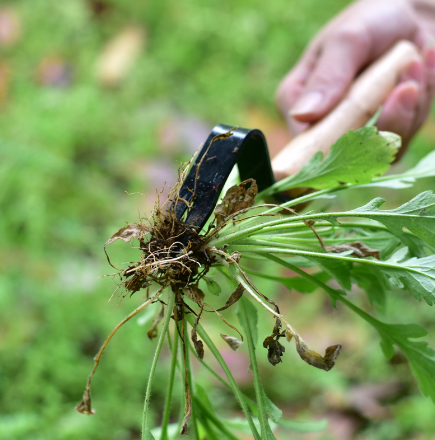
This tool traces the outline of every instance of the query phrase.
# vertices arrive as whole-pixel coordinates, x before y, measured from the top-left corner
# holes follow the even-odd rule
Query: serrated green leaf
[[[435,246],[435,196],[432,191],[425,191],[408,202],[397,208],[390,210],[380,210],[379,207],[386,201],[381,198],[376,198],[365,205],[350,211],[337,212],[333,213],[309,213],[297,218],[289,218],[289,223],[301,220],[316,220],[320,219],[325,220],[333,224],[337,224],[337,218],[346,217],[367,218],[381,223],[387,227],[390,231],[401,239],[405,236],[404,228],[406,228],[425,242],[431,246]]]
[[[401,289],[409,290],[412,295],[419,301],[423,298],[429,305],[435,304],[435,255],[421,258],[414,257],[406,260],[407,248],[402,248],[390,257],[385,263],[382,268],[384,272],[389,278],[391,282]]]
[[[258,271],[253,271],[244,267],[243,270],[249,274],[252,274],[261,278],[272,280],[281,283],[291,291],[293,290],[300,293],[310,293],[314,292],[317,286],[309,281],[298,276],[288,276],[290,277],[275,276],[262,273]],[[314,275],[315,277],[323,280],[321,281],[326,281],[332,277],[325,272],[320,272]]]
[[[403,325],[397,325],[387,324],[376,321],[375,327],[378,331],[382,339],[381,346],[386,357],[391,358],[394,353],[393,344],[401,349],[408,359],[413,373],[417,380],[420,388],[423,394],[431,399],[435,404],[435,351],[427,346],[427,342],[423,341],[415,341],[411,339],[424,337],[428,333],[424,328],[415,324]]]
[[[272,422],[278,423],[282,416],[282,410],[279,409],[267,396],[263,388],[263,400],[265,404],[266,414],[274,421]]]
[[[384,176],[377,178],[375,178],[373,182],[363,186],[371,186],[398,189],[411,187],[416,180],[422,178],[435,176],[435,151],[433,151],[419,161],[415,167],[403,173],[399,174]]]
[[[427,331],[423,328],[415,324],[404,325],[400,324],[388,324],[381,322],[369,315],[349,301],[343,296],[343,292],[332,288],[318,280],[315,279],[309,274],[274,256],[268,256],[268,258],[281,264],[286,265],[291,269],[315,283],[329,294],[332,299],[343,303],[369,323],[377,330],[381,338],[381,346],[384,353],[387,358],[391,358],[394,354],[394,345],[398,346],[404,353],[407,357],[410,363],[412,371],[418,382],[420,388],[423,394],[431,398],[435,404],[435,351],[426,345],[428,344],[423,341],[414,341],[411,339],[420,338],[426,335]],[[405,252],[402,250],[395,254],[394,258],[400,261]]]
[[[328,254],[321,255],[319,254],[317,255],[308,256],[306,257],[318,264],[336,280],[344,289],[349,290],[351,289],[351,278],[350,271],[353,264],[344,260],[332,259],[328,258]],[[349,251],[339,254],[332,254],[335,256],[348,256],[353,251]]]
[[[435,247],[435,195],[430,191],[425,191],[401,206],[395,209],[382,211],[378,209],[384,202],[384,199],[376,198],[364,206],[348,212],[348,214],[360,214],[365,217],[381,222],[394,234],[400,236],[404,234],[403,229],[405,227],[430,245]]]
[[[384,307],[386,303],[386,291],[390,291],[391,287],[388,279],[381,269],[360,265],[352,267],[351,274],[352,280],[356,282],[366,293],[369,299],[370,303]]]
[[[277,184],[273,186],[273,192],[279,192],[298,187],[308,187],[318,189],[322,189],[334,187],[344,183],[362,184],[371,182],[372,178],[382,175],[389,167],[400,145],[400,137],[391,133],[378,132],[375,127],[365,127],[356,131],[352,130],[345,134],[332,145],[330,152],[322,162],[323,156],[321,152],[316,153],[297,175],[284,179]]]

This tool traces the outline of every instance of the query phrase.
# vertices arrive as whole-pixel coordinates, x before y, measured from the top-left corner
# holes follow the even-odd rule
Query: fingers
[[[389,131],[396,133],[402,137],[402,147],[405,148],[410,136],[414,123],[416,117],[421,88],[417,82],[411,80],[399,84],[393,91],[385,103],[383,107],[382,113],[377,125],[380,130]]]
[[[359,29],[345,30],[337,32],[319,56],[314,69],[304,88],[301,96],[291,109],[291,116],[299,121],[308,123],[316,121],[326,115],[339,101],[359,71],[368,61],[370,42],[366,34]]]
[[[417,62],[413,62],[403,74],[401,80],[402,81],[392,92],[383,107],[382,113],[377,125],[380,130],[391,131],[398,134],[402,137],[402,147],[396,158],[397,160],[404,153],[411,139],[416,132],[426,120],[430,110],[432,101],[435,91],[435,47],[426,47],[422,52],[424,63]]]
[[[278,107],[285,119],[292,136],[296,136],[300,132],[307,128],[307,124],[301,123],[295,120],[290,114],[290,110],[299,98],[305,86],[306,82],[311,74],[316,62],[317,56],[317,50],[315,46],[311,46],[306,52],[298,63],[295,68],[288,73],[281,82],[277,90],[276,97],[276,103]]]
[[[279,86],[276,97],[278,107],[285,118],[291,134],[294,136],[305,130],[311,123],[316,121],[325,115],[337,104],[356,75],[363,65],[367,62],[370,43],[364,32],[355,28],[351,30],[344,29],[336,33],[327,46],[320,50],[320,41],[309,48],[307,52],[298,64],[284,79]]]

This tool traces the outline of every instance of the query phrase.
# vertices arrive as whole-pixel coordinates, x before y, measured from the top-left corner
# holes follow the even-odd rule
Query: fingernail
[[[416,109],[418,98],[418,86],[415,82],[415,87],[409,87],[404,89],[400,95],[400,99],[399,101],[401,110],[404,116],[410,118],[414,117]]]
[[[292,137],[296,136],[305,130],[309,127],[309,123],[302,123],[296,120],[290,115],[287,119],[287,124]]]
[[[431,73],[435,73],[435,48],[431,47],[429,48],[428,48],[425,54],[425,63],[427,68]]]
[[[416,82],[420,85],[424,85],[424,68],[421,62],[417,61],[414,61],[409,65],[404,74],[402,78],[402,81],[412,80]]]
[[[302,115],[311,113],[316,111],[318,106],[319,106],[323,99],[323,94],[314,90],[313,92],[309,92],[301,97],[296,103],[289,113],[293,116]]]

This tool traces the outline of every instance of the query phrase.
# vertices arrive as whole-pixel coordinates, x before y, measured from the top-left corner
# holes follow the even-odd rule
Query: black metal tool
[[[275,182],[266,141],[262,131],[255,129],[233,128],[227,125],[221,124],[214,127],[207,140],[203,146],[180,190],[179,196],[189,203],[192,201],[192,206],[184,222],[195,227],[199,230],[203,227],[214,210],[219,196],[230,173],[236,163],[238,167],[241,181],[251,178],[256,180],[259,191],[264,190]],[[176,209],[177,218],[181,219],[188,208],[187,203],[178,202]],[[231,135],[226,137],[220,136],[230,131]],[[195,200],[192,199],[195,191]]]

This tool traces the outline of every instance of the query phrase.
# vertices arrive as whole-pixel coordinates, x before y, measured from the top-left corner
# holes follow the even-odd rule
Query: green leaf
[[[340,299],[346,304],[372,325],[378,332],[382,340],[381,347],[386,357],[391,358],[394,354],[394,345],[400,348],[408,359],[413,373],[423,394],[431,399],[435,404],[435,351],[427,346],[427,342],[423,341],[415,341],[411,339],[424,337],[428,332],[423,328],[415,324],[401,325],[403,324],[386,324],[375,319],[344,299]]]
[[[218,296],[221,292],[221,289],[218,283],[212,279],[208,277],[203,277],[203,280],[206,282],[208,290],[211,294]]]
[[[258,334],[258,312],[256,308],[252,303],[252,302],[244,298],[242,298],[244,306],[248,319],[247,323],[244,318],[244,315],[240,309],[240,301],[237,308],[236,314],[242,326],[246,331],[247,326],[249,326],[249,330],[252,336],[254,348],[257,346]]]
[[[282,410],[279,409],[267,396],[263,388],[263,400],[265,404],[266,414],[274,421],[272,422],[278,423],[282,416]]]
[[[390,291],[391,287],[387,276],[380,269],[370,266],[358,265],[353,267],[352,266],[351,274],[352,280],[356,282],[366,293],[369,299],[370,303],[378,305],[382,307],[386,306],[386,291]]]
[[[245,397],[239,388],[231,373],[231,372],[221,355],[219,351],[201,325],[202,324],[198,324],[197,328],[197,332],[200,337],[210,350],[213,355],[216,359],[219,364],[226,375],[228,379],[229,385],[232,389],[245,415],[251,431],[253,435],[255,440],[260,440],[260,436],[255,426],[248,406]],[[189,315],[185,317],[192,327],[195,321],[194,316]]]
[[[242,297],[239,302],[237,314],[241,324],[244,329],[249,352],[251,368],[254,380],[254,386],[258,408],[258,417],[261,429],[261,435],[264,440],[276,440],[268,421],[267,416],[269,410],[273,415],[274,417],[278,417],[278,410],[266,397],[259,373],[255,350],[257,336],[254,340],[253,329],[257,330],[257,314],[253,315],[250,307],[252,304],[247,298]],[[240,275],[237,281],[242,282]],[[253,321],[255,321],[255,326],[253,325]]]
[[[279,420],[278,425],[282,427],[295,432],[304,433],[318,432],[323,430],[327,428],[328,423],[327,419],[316,420],[310,421],[296,421],[283,418]]]
[[[378,332],[382,340],[381,347],[386,357],[391,358],[394,354],[394,345],[401,349],[409,361],[413,374],[417,380],[421,391],[426,397],[430,397],[435,404],[435,351],[431,348],[427,346],[427,342],[423,341],[414,341],[413,339],[420,338],[427,335],[427,331],[422,327],[415,324],[401,325],[403,324],[387,324],[377,320],[358,309],[357,313],[373,325]],[[356,309],[355,305],[350,308]]]
[[[345,134],[332,145],[330,152],[322,162],[323,154],[320,152],[316,153],[297,175],[284,179],[272,187],[274,193],[297,187],[308,187],[318,189],[322,189],[334,187],[344,183],[362,184],[371,182],[372,178],[382,175],[389,167],[400,145],[400,137],[391,133],[380,132],[374,127],[365,127],[356,131],[352,130]]]
[[[300,293],[310,293],[314,292],[317,286],[309,281],[298,276],[288,276],[290,277],[275,276],[262,273],[258,271],[253,271],[247,268],[243,267],[243,270],[249,274],[257,276],[261,278],[267,279],[279,282],[289,289],[289,292],[293,290]],[[321,279],[326,282],[331,277],[325,272],[320,272],[313,275]]]
[[[435,304],[435,255],[421,258],[414,257],[406,260],[408,249],[402,248],[394,254],[386,261],[382,268],[385,274],[389,277],[391,282],[401,289],[409,290],[412,295],[419,301],[423,298],[430,305]]]
[[[231,277],[234,278],[238,275],[239,271],[239,270],[235,264],[233,263],[231,264],[229,264],[228,269],[229,272]]]
[[[171,292],[169,296],[166,310],[164,320],[156,348],[150,371],[147,385],[146,389],[143,412],[142,427],[142,438],[145,440],[156,440],[150,430],[148,419],[149,413],[149,407],[151,396],[151,390],[155,372],[157,364],[161,350],[166,334],[172,314],[173,306],[174,308],[175,295]]]
[[[415,167],[401,174],[391,175],[375,178],[373,182],[364,186],[369,186],[384,187],[398,189],[411,187],[416,180],[422,178],[435,176],[435,151],[433,151],[419,161]]]
[[[381,114],[382,110],[382,106],[380,106],[373,116],[369,119],[365,125],[365,127],[368,127],[375,126]]]
[[[328,257],[330,254],[321,254],[317,253],[315,256],[313,252],[313,254],[306,257],[318,264],[336,280],[344,289],[349,290],[351,289],[351,273],[352,263],[345,260],[335,259],[337,258],[332,259]],[[334,256],[347,256],[353,251],[348,251],[343,253],[337,254],[332,254]]]
[[[394,345],[398,346],[404,353],[408,359],[413,373],[417,380],[422,393],[431,398],[435,404],[435,351],[426,345],[428,344],[423,341],[413,341],[412,339],[419,338],[425,336],[428,332],[423,328],[414,324],[403,325],[401,324],[387,324],[379,321],[366,313],[345,298],[341,292],[332,288],[318,280],[314,279],[311,275],[301,270],[286,263],[289,268],[315,283],[329,294],[331,298],[341,302],[348,307],[373,326],[378,332],[382,340],[381,347],[386,357],[391,358],[394,354]],[[284,264],[282,260],[276,257],[270,256],[269,258],[281,264]]]
[[[430,191],[425,191],[401,206],[395,209],[382,211],[378,209],[385,201],[383,198],[376,198],[364,206],[348,212],[346,216],[351,215],[355,215],[373,219],[382,223],[394,234],[400,236],[404,234],[403,229],[405,227],[430,245],[435,247],[435,195]]]

